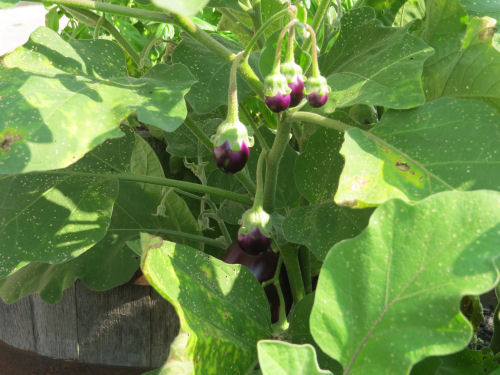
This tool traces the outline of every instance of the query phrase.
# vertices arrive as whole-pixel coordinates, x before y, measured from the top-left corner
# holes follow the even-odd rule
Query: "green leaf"
[[[18,2],[18,0],[0,0],[0,9],[3,9],[15,6]]]
[[[304,245],[312,252],[317,259],[323,260],[333,245],[345,239],[354,237],[364,229],[372,212],[371,210],[354,210],[350,208],[340,207],[331,202],[322,204],[299,207],[292,209],[290,213],[286,218],[283,225],[283,229],[285,237],[288,241]]]
[[[305,197],[310,203],[319,203],[332,201],[338,186],[338,180],[345,162],[339,153],[344,138],[342,133],[330,129],[320,128],[308,140],[305,150],[297,159],[294,170],[295,183],[301,195]]]
[[[431,357],[417,364],[412,370],[411,375],[476,375],[491,374],[496,369],[500,369],[500,363],[498,359],[493,356],[491,352],[483,351],[475,351],[466,349],[451,355],[439,357]]]
[[[464,348],[472,337],[472,327],[459,310],[461,296],[482,294],[497,284],[499,271],[494,262],[498,255],[498,244],[500,240],[500,211],[490,209],[500,206],[500,193],[489,191],[472,192],[446,192],[434,195],[412,206],[398,200],[392,200],[379,207],[374,213],[366,230],[356,238],[339,243],[329,253],[321,270],[311,317],[311,332],[315,340],[325,352],[343,365],[345,375],[368,374],[407,374],[413,364],[428,356],[448,354]]]
[[[144,257],[141,268],[147,279],[156,290],[174,306],[181,322],[181,329],[189,334],[185,355],[193,362],[194,374],[206,375],[215,374],[244,374],[253,366],[257,358],[256,344],[259,340],[270,337],[270,315],[269,306],[262,288],[247,268],[240,265],[229,265],[217,259],[186,246],[173,243],[145,234],[141,235]]]
[[[153,4],[157,6],[170,12],[175,13],[189,17],[193,16],[199,11],[205,7],[209,0],[191,0],[187,1],[183,0],[152,0]]]
[[[409,2],[406,0],[396,0],[392,1],[382,0],[360,0],[356,5],[357,7],[366,6],[372,7],[375,11],[378,19],[380,19],[384,24],[391,27],[395,19],[396,15],[402,6]]]
[[[316,359],[316,355],[314,347],[308,344],[301,345],[297,345],[281,341],[269,340],[264,340],[259,342],[257,346],[259,357],[259,361],[263,375],[287,375],[291,374],[298,375],[314,375],[327,374],[334,375],[329,371],[320,369]]]
[[[425,94],[428,101],[441,97],[474,98],[484,100],[500,109],[500,52],[492,46],[492,37],[495,31],[494,24],[487,19],[473,19],[467,24],[466,12],[461,6],[458,0],[427,1],[427,16],[416,33],[420,36],[435,49],[435,53],[424,65],[423,79]]]
[[[466,10],[469,15],[474,16],[482,17],[483,16],[488,16],[496,19],[500,22],[500,0],[483,0],[479,1],[475,0],[460,0],[461,4]]]
[[[186,34],[182,34],[182,42],[175,48],[172,58],[174,62],[181,63],[188,67],[191,72],[196,78],[198,82],[194,84],[192,90],[186,95],[186,99],[193,108],[196,113],[207,113],[222,105],[227,105],[230,67],[231,63],[224,59],[208,48]],[[210,35],[232,52],[236,53],[244,49],[240,45],[217,34]],[[239,77],[237,81],[238,93],[238,99],[241,103],[253,93],[244,80]],[[257,59],[253,53],[249,61],[254,68],[257,64]]]
[[[178,230],[187,233],[198,234],[197,223],[183,200],[170,189],[163,198],[161,186],[119,181],[119,195],[115,203],[107,234],[102,240],[79,257],[61,264],[52,264],[33,262],[27,265],[0,282],[0,298],[9,303],[15,302],[25,296],[38,292],[46,302],[55,303],[61,299],[63,291],[79,279],[90,289],[98,291],[106,290],[124,283],[130,279],[139,266],[138,257],[126,246],[126,242],[137,237],[140,231],[160,231],[164,229]],[[130,171],[135,174],[164,177],[160,162],[149,145],[142,138],[135,136],[135,144],[130,163]],[[115,153],[117,147],[124,147],[115,141],[110,141],[102,145],[107,145],[109,153]],[[157,216],[157,207],[164,198],[165,216]],[[133,138],[127,140],[134,142]]]
[[[373,9],[365,7],[353,10],[342,17],[342,23],[340,35],[329,53],[321,58],[320,63],[321,72],[327,78],[332,90],[325,108],[325,112],[333,112],[335,108],[361,104],[377,105],[400,109],[413,107],[423,104],[425,99],[422,89],[421,76],[424,62],[432,53],[432,49],[420,39],[411,35],[403,28],[387,28],[379,25]]]
[[[167,131],[173,131],[181,124],[187,113],[183,97],[193,83],[193,78],[187,69],[180,65],[158,65],[151,69],[144,78],[138,79],[127,76],[124,53],[116,43],[104,40],[71,40],[67,43],[53,31],[47,28],[39,28],[32,33],[28,42],[4,58],[0,73],[0,114],[0,169],[1,174],[63,168],[75,162],[87,152],[107,139],[120,137],[124,134],[119,130],[120,121],[136,110],[139,120]]]
[[[355,128],[349,130],[345,135],[345,141],[340,152],[346,159],[335,200],[338,204],[359,207],[378,205],[392,198],[399,198],[412,203],[438,192],[448,190],[500,189],[500,180],[491,177],[500,174],[500,155],[497,151],[500,147],[500,116],[488,105],[476,100],[443,98],[426,104],[420,108],[404,111],[388,111],[371,131],[365,132]]]
[[[209,0],[207,7],[220,8],[230,8],[235,10],[242,11],[242,9],[239,4],[239,0]]]
[[[193,158],[199,156],[206,156],[211,154],[212,152],[207,149],[194,135],[186,126],[182,126],[173,132],[164,132],[163,135],[167,143],[167,152],[175,156]],[[210,119],[196,122],[196,126],[200,128],[203,132],[203,133],[209,137],[217,132],[216,131],[219,124],[223,122],[223,119],[213,118]]]
[[[342,368],[339,363],[332,358],[326,355],[315,342],[310,331],[310,316],[314,300],[314,293],[312,293],[307,295],[296,304],[290,313],[289,318],[290,325],[288,330],[286,331],[287,339],[296,344],[310,344],[314,346],[320,367],[331,370],[335,374],[342,374]]]
[[[132,133],[128,131],[126,137],[107,141],[93,150],[76,163],[63,170],[47,172],[36,172],[18,175],[5,175],[0,178],[0,191],[2,191],[2,203],[0,207],[0,279],[6,277],[20,262],[33,261],[52,263],[60,263],[71,260],[88,250],[104,237],[110,222],[114,202],[118,194],[118,182],[112,175],[130,170],[130,160],[134,142]]]
[[[171,374],[180,375],[191,375],[194,371],[194,365],[188,353],[187,347],[189,344],[189,340],[190,334],[181,329],[179,333],[170,346],[168,359],[161,369],[156,370],[150,373],[142,374],[145,375],[173,375]]]

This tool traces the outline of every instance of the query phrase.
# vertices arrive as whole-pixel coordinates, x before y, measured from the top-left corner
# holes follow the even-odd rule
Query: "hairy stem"
[[[243,114],[250,125],[251,126],[255,136],[257,139],[262,149],[268,151],[269,147],[266,141],[262,135],[255,121],[252,117],[251,115],[246,108],[242,105],[240,105],[240,110]]]
[[[176,188],[184,190],[216,195],[230,200],[248,205],[252,205],[252,200],[246,195],[235,193],[234,192],[218,188],[185,181],[144,175],[122,174],[106,174],[68,171],[62,170],[52,170],[54,171],[32,172],[35,173],[57,175],[68,175],[92,178],[115,179],[125,181],[129,181]]]
[[[291,127],[289,121],[280,121],[278,118],[277,132],[272,146],[267,155],[264,194],[263,204],[265,212],[273,212],[274,208],[275,196],[277,181],[279,164],[289,141],[290,131]]]
[[[154,233],[160,233],[168,235],[174,237],[200,242],[220,248],[225,249],[227,245],[215,239],[199,235],[183,232],[171,230],[160,228],[125,228],[123,229],[108,229],[109,232],[134,231],[138,231]]]
[[[263,167],[265,159],[266,159],[267,151],[263,150],[259,156],[258,161],[256,173],[256,179],[257,183],[256,192],[254,200],[254,208],[257,207],[262,207],[263,201],[263,190],[264,185],[263,180]]]
[[[280,253],[283,257],[284,263],[286,268],[291,290],[293,295],[294,303],[298,303],[305,295],[305,289],[299,262],[298,259],[298,251],[297,247],[289,245],[281,247]]]
[[[245,60],[247,60],[254,46],[257,41],[273,23],[291,12],[296,12],[296,8],[294,6],[293,8],[289,7],[280,11],[276,13],[267,20],[257,31],[249,42],[245,49],[244,56]]]
[[[317,35],[318,35],[320,26],[325,16],[328,9],[328,5],[330,4],[331,0],[321,0],[319,4],[313,19],[311,26],[314,30]],[[308,51],[308,50],[311,46],[312,41],[311,39],[307,39],[304,43],[303,47],[304,51]]]
[[[311,274],[310,253],[308,249],[302,246],[299,250],[299,256],[303,279],[306,294],[307,293],[311,293],[312,291],[312,279]]]
[[[160,22],[165,23],[173,23],[173,18],[169,15],[162,12],[153,11],[135,8],[131,8],[99,1],[85,0],[56,0],[52,1],[32,0],[32,1],[41,3],[62,5],[101,11],[113,14]]]
[[[138,53],[127,40],[123,37],[118,29],[110,22],[104,17],[101,17],[95,13],[85,9],[81,9],[70,6],[66,6],[67,11],[78,19],[83,19],[85,23],[96,28],[98,24],[109,33],[126,53],[131,57],[138,66],[140,65],[140,57]]]
[[[288,31],[289,29],[293,28],[294,25],[300,21],[297,19],[293,19],[286,25],[285,26],[280,33],[278,38],[277,43],[273,68],[273,74],[279,74],[280,72],[280,67],[281,53],[283,40],[285,35]]]
[[[309,123],[318,125],[327,128],[336,130],[341,132],[345,132],[354,127],[340,121],[328,118],[318,114],[307,112],[303,112],[299,111],[291,114],[287,117],[287,121],[292,122],[297,121]]]

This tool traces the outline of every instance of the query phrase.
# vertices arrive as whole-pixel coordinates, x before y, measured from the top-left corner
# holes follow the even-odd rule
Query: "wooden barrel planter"
[[[78,282],[65,292],[61,301],[53,305],[43,302],[38,295],[26,297],[13,304],[5,304],[0,299],[0,340],[13,347],[30,351],[42,356],[66,360],[70,359],[86,364],[139,367],[143,369],[159,368],[167,358],[170,344],[178,333],[179,323],[174,308],[154,291],[151,287],[127,284],[105,292],[92,292]],[[109,369],[108,374],[132,374],[135,372],[113,372]],[[0,375],[5,368],[0,355]],[[45,372],[33,372],[33,374],[45,374]]]

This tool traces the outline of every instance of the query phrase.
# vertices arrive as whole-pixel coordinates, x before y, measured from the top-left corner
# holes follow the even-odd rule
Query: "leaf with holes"
[[[301,345],[297,345],[281,341],[269,340],[263,340],[258,343],[257,347],[259,356],[259,362],[263,375],[287,375],[291,374],[298,375],[334,375],[329,370],[320,370],[316,357],[316,353],[314,347],[308,344]]]
[[[472,19],[467,23],[466,13],[458,0],[427,1],[427,11],[425,20],[415,34],[421,37],[435,49],[435,54],[425,62],[422,79],[427,100],[431,100],[441,97],[475,98],[486,101],[500,110],[500,52],[492,46],[492,37],[496,31],[495,20],[486,18],[482,19]],[[483,4],[484,0],[478,3]]]
[[[404,111],[388,111],[371,131],[365,132],[355,128],[349,130],[345,135],[345,141],[340,152],[346,159],[335,200],[338,204],[359,207],[379,205],[389,199],[396,198],[411,202],[415,202],[440,191],[453,190],[500,189],[500,179],[492,177],[500,174],[500,116],[488,105],[476,100],[443,98],[426,104],[415,109]]]
[[[161,186],[119,181],[119,196],[114,205],[113,212],[107,233],[104,238],[86,252],[76,258],[60,264],[49,264],[41,262],[31,262],[0,282],[0,297],[8,303],[12,303],[27,295],[39,293],[45,302],[54,303],[62,298],[62,292],[79,279],[90,289],[100,291],[109,289],[127,282],[132,276],[139,266],[138,258],[126,245],[127,241],[138,237],[140,231],[158,232],[167,229],[194,234],[198,233],[197,223],[183,200],[170,189],[163,197]],[[160,162],[149,145],[142,138],[135,136],[135,143],[130,162],[130,171],[135,174],[164,177]],[[157,208],[163,199],[164,215],[157,216]],[[103,144],[114,150],[119,145],[114,141]],[[176,238],[179,242],[184,240]]]
[[[463,295],[477,295],[492,289],[499,280],[499,271],[495,266],[500,238],[500,210],[492,210],[491,207],[500,207],[500,193],[491,191],[445,192],[434,195],[412,206],[398,200],[390,200],[375,211],[366,230],[357,237],[337,244],[329,253],[321,270],[311,317],[311,334],[324,351],[342,364],[345,374],[408,374],[412,365],[426,357],[452,353],[464,348],[472,337],[472,326],[460,312],[459,303]]]
[[[257,358],[256,345],[259,340],[270,337],[270,310],[264,291],[250,271],[244,266],[227,264],[215,258],[184,245],[172,243],[150,235],[142,234],[143,260],[141,267],[149,283],[165,298],[173,304],[180,319],[182,329],[189,333],[188,343],[186,347],[187,354],[193,363],[194,369],[193,374],[206,375],[247,373],[253,366]]]
[[[105,40],[71,40],[67,43],[53,31],[47,28],[39,28],[32,33],[28,42],[3,58],[0,74],[0,174],[56,169],[66,167],[79,159],[87,152],[109,138],[116,138],[124,135],[119,129],[119,123],[135,110],[140,121],[156,126],[166,131],[174,131],[183,121],[187,113],[184,96],[195,81],[187,68],[181,65],[156,65],[141,79],[129,77],[126,70],[124,53],[116,43]]]
[[[387,28],[379,25],[373,9],[366,7],[354,9],[342,17],[341,33],[329,53],[323,56],[320,61],[321,72],[327,79],[332,91],[325,107],[325,112],[333,112],[336,107],[343,107],[358,104],[364,104],[386,106],[390,108],[410,108],[425,103],[425,98],[422,88],[421,77],[424,61],[432,55],[432,49],[420,39],[410,35],[404,28]]]

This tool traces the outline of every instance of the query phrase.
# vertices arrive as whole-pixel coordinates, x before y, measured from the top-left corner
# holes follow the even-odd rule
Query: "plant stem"
[[[297,247],[289,245],[281,246],[280,253],[283,258],[287,273],[294,301],[294,303],[298,303],[305,295],[305,290],[301,271],[300,266],[298,259],[298,251]]]
[[[310,253],[308,249],[302,246],[299,250],[299,256],[301,267],[303,278],[304,285],[306,294],[307,293],[311,293],[312,291],[312,281],[311,272],[310,257]]]
[[[287,319],[286,312],[286,306],[284,298],[279,280],[275,280],[274,285],[276,289],[280,303],[279,317],[278,321],[274,324],[274,327],[277,327],[279,332],[280,331],[282,332],[287,330],[289,326],[289,323]]]
[[[177,14],[173,14],[172,16],[176,24],[180,26],[189,34],[203,45],[211,50],[228,62],[231,62],[236,57],[231,51],[211,37],[206,33],[200,29],[187,17]],[[249,85],[258,95],[263,96],[263,86],[259,79],[248,63],[247,59],[243,59],[238,67],[238,71]]]
[[[298,121],[305,122],[318,125],[327,128],[336,130],[341,132],[345,132],[354,127],[340,121],[328,118],[318,114],[307,112],[303,112],[299,111],[292,114],[287,117],[287,121],[291,122]]]
[[[291,27],[289,31],[288,42],[288,47],[286,53],[285,61],[288,62],[294,62],[294,46],[295,32],[295,28]]]
[[[162,233],[171,236],[204,243],[216,247],[224,249],[227,248],[225,244],[215,239],[199,235],[166,229],[160,228],[127,228],[125,229],[108,229],[109,232],[134,231],[138,231],[158,233]]]
[[[294,11],[295,7],[290,7],[280,11],[276,13],[267,20],[257,31],[247,45],[245,49],[244,56],[245,60],[247,60],[256,42],[268,28],[272,24],[287,14]]]
[[[310,40],[312,41],[311,58],[312,62],[312,77],[319,77],[320,75],[319,67],[318,65],[317,48],[316,33],[314,29],[310,26],[306,24],[305,26],[310,32],[311,36]]]
[[[148,20],[156,21],[164,23],[173,23],[174,21],[172,17],[166,13],[141,9],[135,8],[131,8],[99,1],[85,0],[54,0],[52,1],[36,0],[31,1],[49,4],[53,4],[69,6],[80,8],[96,10],[114,14]]]
[[[331,0],[321,0],[319,4],[313,19],[311,26],[314,30],[317,35],[319,31],[319,28],[326,14],[327,9],[329,4],[330,4]],[[307,39],[304,43],[303,47],[304,51],[308,51],[308,50],[311,46],[312,39]]]
[[[262,27],[262,17],[261,4],[261,0],[254,0],[252,9],[253,8],[250,13],[250,14],[254,28],[254,30],[259,31]],[[262,33],[256,40],[259,47],[260,48],[262,48],[264,44],[264,39]]]
[[[214,146],[208,136],[187,116],[183,123],[198,139],[210,152],[213,152]],[[237,180],[245,187],[250,194],[255,194],[256,188],[254,182],[242,171],[234,175]]]
[[[300,21],[297,19],[293,19],[286,25],[285,26],[280,33],[278,38],[277,43],[275,54],[275,58],[273,66],[273,74],[279,74],[280,72],[280,67],[281,53],[283,40],[286,33],[291,28],[297,23]]]
[[[267,152],[268,151],[262,150],[259,156],[258,161],[256,172],[256,182],[257,180],[256,194],[255,194],[253,207],[255,208],[258,207],[262,207],[263,201],[263,189],[264,191],[263,184],[263,165],[266,158]]]
[[[500,352],[500,284],[496,286],[496,290],[495,290],[498,302],[497,301],[497,306],[494,312],[493,320],[494,326],[494,332],[491,340],[490,347],[494,354],[496,354]]]
[[[177,188],[183,190],[198,192],[217,195],[230,200],[248,205],[252,205],[252,200],[246,195],[239,194],[234,192],[214,187],[183,181],[165,178],[144,175],[122,174],[106,174],[68,171],[62,170],[52,170],[54,171],[32,172],[34,173],[56,175],[61,175],[76,176],[92,178],[115,179],[126,181],[137,182],[170,187]]]
[[[280,253],[280,255],[278,259],[277,267],[274,274],[273,278],[266,281],[261,284],[264,289],[268,285],[276,283],[274,282],[279,280],[281,269],[283,262],[283,258]]]
[[[249,112],[248,111],[243,105],[240,105],[240,110],[243,114],[252,128],[255,135],[262,149],[268,151],[269,147],[266,141],[262,135],[256,123]]]
[[[232,62],[230,71],[230,75],[228,91],[228,105],[226,121],[233,123],[239,121],[238,112],[237,82],[237,68],[240,60],[242,56],[242,53],[239,53]]]
[[[66,9],[77,17],[81,17],[88,23],[92,26],[97,27],[98,24],[101,23],[101,27],[110,33],[115,40],[129,55],[138,67],[140,64],[140,57],[138,53],[130,44],[121,34],[119,30],[110,22],[106,19],[101,17],[93,12],[85,9],[81,9],[75,8],[71,6],[67,6]]]
[[[99,35],[99,31],[101,26],[105,19],[105,13],[103,13],[97,22],[94,30],[93,37],[94,40],[98,39]]]
[[[245,24],[236,16],[234,14],[232,11],[226,8],[218,8],[219,12],[233,23],[234,27],[235,28],[236,28],[242,33],[247,34],[250,38],[253,34],[253,30],[250,28]]]
[[[278,117],[277,132],[272,146],[267,155],[264,194],[263,204],[265,212],[273,212],[274,208],[275,196],[277,181],[279,164],[289,141],[290,131],[291,127],[289,121],[280,121],[280,117]]]

